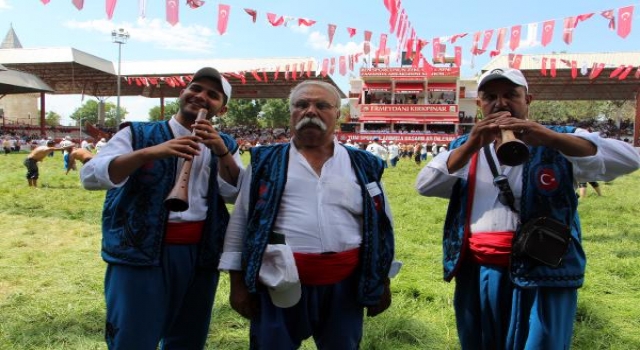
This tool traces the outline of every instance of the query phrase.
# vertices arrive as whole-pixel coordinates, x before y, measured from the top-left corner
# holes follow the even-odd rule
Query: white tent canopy
[[[0,64],[0,95],[25,93],[44,92],[53,92],[53,89],[36,76],[31,74],[8,69]]]

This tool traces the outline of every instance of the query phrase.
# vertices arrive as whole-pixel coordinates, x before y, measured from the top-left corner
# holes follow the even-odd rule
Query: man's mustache
[[[304,117],[295,125],[295,129],[296,131],[310,124],[315,125],[321,128],[323,132],[327,130],[327,126],[326,125],[321,119],[317,118]]]

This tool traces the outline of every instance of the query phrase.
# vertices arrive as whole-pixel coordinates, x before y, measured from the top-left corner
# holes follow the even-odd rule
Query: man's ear
[[[527,94],[525,98],[526,100],[526,104],[529,105],[530,105],[530,104],[533,100],[533,96],[531,94]]]

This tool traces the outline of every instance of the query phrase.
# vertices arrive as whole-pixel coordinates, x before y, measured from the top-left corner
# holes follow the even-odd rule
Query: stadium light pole
[[[125,44],[130,36],[129,33],[122,28],[117,29],[112,31],[112,42],[118,44],[118,56],[117,79],[117,91],[116,122],[116,126],[120,124],[120,106],[121,84],[121,80],[120,76],[121,72],[121,58],[122,44]]]

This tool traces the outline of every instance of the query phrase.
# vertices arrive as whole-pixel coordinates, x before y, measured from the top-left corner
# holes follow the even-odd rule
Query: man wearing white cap
[[[450,199],[444,230],[443,248],[444,279],[456,281],[454,300],[459,339],[463,349],[534,349],[557,350],[570,348],[577,305],[577,289],[583,285],[586,259],[581,243],[581,229],[578,216],[576,195],[577,181],[610,180],[640,168],[640,156],[631,146],[621,141],[601,138],[597,133],[565,126],[544,126],[528,119],[529,105],[532,100],[524,74],[517,69],[494,69],[483,74],[478,81],[478,104],[485,118],[475,124],[470,133],[455,140],[422,169],[417,179],[416,188],[421,195]],[[496,151],[511,134],[507,131],[515,132],[515,138],[525,143],[518,150],[523,162],[519,164],[504,156],[497,156]]]
[[[109,349],[156,349],[161,342],[163,349],[204,349],[219,276],[217,268],[221,247],[229,216],[225,203],[234,203],[243,167],[234,138],[216,130],[211,123],[212,117],[224,115],[231,95],[231,85],[215,68],[206,67],[197,71],[180,95],[178,112],[169,121],[125,123],[93,159],[83,166],[80,173],[83,186],[91,190],[107,190],[102,219],[102,257],[108,263],[105,280],[106,316],[105,338]],[[184,173],[187,180],[180,180],[178,187],[185,189],[183,200],[187,208],[175,208],[162,204]],[[204,119],[198,118],[202,113],[206,115]]]
[[[339,116],[340,94],[333,85],[317,80],[307,80],[295,86],[290,95],[290,123],[293,136],[290,143],[251,148],[251,164],[247,169],[227,232],[220,267],[230,271],[231,286],[230,303],[234,310],[251,320],[250,349],[297,349],[306,338],[313,337],[318,350],[358,349],[363,331],[363,316],[365,308],[369,316],[378,315],[389,307],[391,300],[389,277],[393,275],[394,237],[389,204],[380,181],[384,170],[382,160],[365,151],[341,145],[333,133]]]

